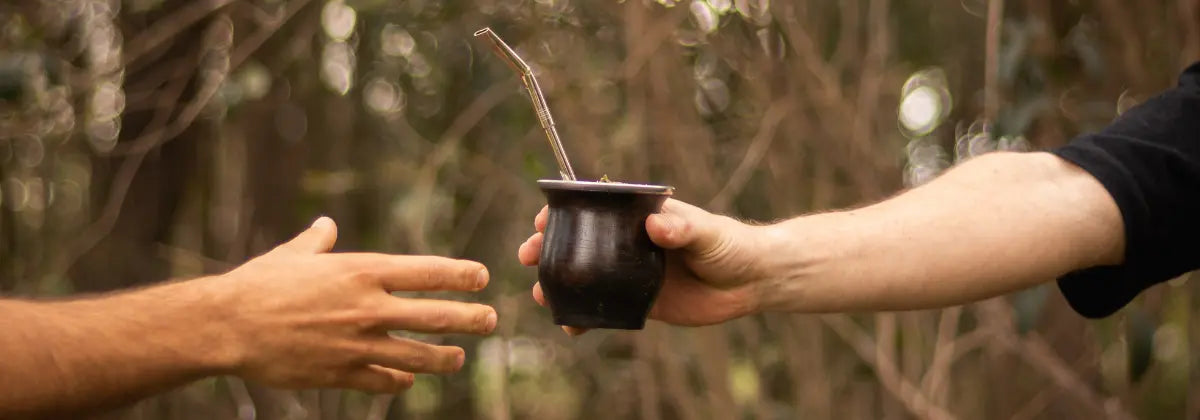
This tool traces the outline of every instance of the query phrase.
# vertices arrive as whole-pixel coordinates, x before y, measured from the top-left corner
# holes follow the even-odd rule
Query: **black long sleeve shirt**
[[[1072,307],[1083,316],[1094,318],[1105,317],[1122,308],[1146,288],[1200,268],[1200,61],[1183,72],[1176,86],[1128,110],[1102,131],[1081,136],[1050,152],[1079,166],[1097,178],[1113,197],[1122,214],[1126,243],[1125,258],[1121,265],[1090,268],[1071,273],[1058,280],[1059,287]]]

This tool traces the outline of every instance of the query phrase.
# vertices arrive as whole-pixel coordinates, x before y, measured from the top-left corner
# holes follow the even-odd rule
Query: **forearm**
[[[771,250],[761,263],[771,275],[761,283],[760,306],[765,310],[807,311],[904,310],[956,305],[1007,293],[1051,280],[1078,268],[1120,263],[1124,246],[1121,215],[1103,186],[1084,171],[1047,153],[994,153],[968,161],[927,184],[877,204],[855,210],[802,217],[765,228]]]
[[[203,286],[198,280],[153,287],[136,291],[93,298],[54,302],[0,301],[0,347],[5,355],[0,360],[0,418],[58,416],[80,411],[111,408],[205,376],[219,373],[231,363],[232,355],[223,346],[227,339],[220,308],[213,307],[212,288]]]

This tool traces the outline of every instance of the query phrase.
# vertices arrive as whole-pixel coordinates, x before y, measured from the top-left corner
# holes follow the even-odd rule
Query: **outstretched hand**
[[[654,243],[667,250],[666,275],[662,289],[649,315],[650,318],[677,325],[696,326],[715,324],[752,313],[756,310],[757,294],[755,282],[763,276],[756,265],[759,255],[761,228],[748,225],[728,217],[715,215],[696,207],[677,200],[666,200],[661,213],[650,215],[646,221],[647,232]],[[540,257],[549,210],[544,207],[535,218],[534,224],[536,231],[518,250],[518,258],[523,265],[536,266]],[[532,291],[534,299],[543,306],[548,305],[539,284],[535,284]],[[587,331],[579,328],[563,327],[568,334],[576,335]]]
[[[389,335],[390,329],[427,333],[489,334],[498,322],[494,308],[479,304],[392,296],[391,291],[479,291],[488,284],[488,272],[480,263],[429,256],[401,256],[367,253],[329,253],[337,238],[335,223],[323,217],[296,238],[216,279],[215,288],[228,297],[233,319],[213,319],[231,325],[232,361],[231,373],[272,386],[289,388],[340,387],[383,393],[399,392],[413,385],[413,373],[446,373],[458,371],[465,361],[463,348],[435,345]]]

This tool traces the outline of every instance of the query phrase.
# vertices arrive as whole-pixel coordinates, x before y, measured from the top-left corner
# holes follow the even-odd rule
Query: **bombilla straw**
[[[484,28],[475,32],[475,37],[485,37],[493,44],[494,52],[508,63],[521,77],[528,92],[538,117],[540,123],[547,137],[558,164],[562,179],[570,181],[577,179],[566,155],[548,106],[541,89],[530,66],[516,54],[517,53],[493,31],[489,28]]]

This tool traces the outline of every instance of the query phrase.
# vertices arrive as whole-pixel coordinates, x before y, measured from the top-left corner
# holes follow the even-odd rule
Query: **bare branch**
[[[754,171],[760,164],[777,135],[777,130],[780,124],[792,111],[793,101],[786,99],[772,103],[764,113],[758,133],[754,137],[746,151],[741,162],[731,174],[723,187],[708,203],[708,207],[716,211],[722,211],[727,210],[729,204],[744,188]]]
[[[993,343],[999,344],[1006,350],[1020,357],[1023,361],[1045,373],[1055,384],[1066,391],[1078,401],[1110,419],[1135,419],[1116,399],[1104,399],[1082,380],[1054,351],[1050,346],[1034,332],[1023,338],[1016,335],[1013,331],[1010,312],[1001,299],[994,299],[974,305],[979,317],[986,324],[980,328],[988,331]]]
[[[63,255],[66,262],[58,265],[60,270],[66,270],[78,259],[97,245],[99,241],[110,233],[115,225],[129,189],[145,157],[151,150],[183,133],[191,125],[213,98],[229,73],[255,51],[292,16],[312,0],[297,0],[289,4],[288,16],[273,27],[262,28],[234,51],[229,69],[211,75],[192,101],[180,111],[179,116],[167,125],[167,121],[175,110],[175,105],[189,78],[176,77],[173,88],[168,88],[171,93],[161,98],[159,111],[155,113],[154,119],[147,127],[149,132],[132,141],[128,151],[122,154],[133,154],[123,161],[114,178],[110,194],[99,219],[88,226]],[[181,66],[181,71],[189,68]]]
[[[946,390],[954,358],[956,342],[955,338],[962,310],[961,306],[942,310],[937,332],[937,340],[930,368],[923,378],[921,386],[923,392],[929,395],[937,401],[943,401],[944,390]]]
[[[997,116],[1000,104],[997,75],[999,65],[998,61],[1003,19],[1004,0],[989,0],[986,29],[986,56],[985,81],[984,94],[985,98],[984,111],[984,117],[986,121],[993,122]]]
[[[125,44],[123,54],[123,65],[127,66],[134,61],[153,49],[224,7],[234,2],[236,0],[201,0],[189,2],[171,14],[155,21],[153,25],[141,32],[138,36]]]
[[[856,351],[862,360],[874,369],[882,386],[907,408],[911,414],[920,418],[931,419],[954,419],[955,417],[942,407],[936,405],[914,385],[899,375],[896,366],[888,359],[878,357],[876,341],[872,339],[848,317],[844,315],[824,315],[819,318],[833,331]]]
[[[440,171],[458,151],[462,140],[488,113],[492,109],[509,97],[512,88],[506,84],[494,84],[481,94],[462,112],[458,115],[443,134],[435,149],[426,159],[412,184],[414,194],[431,194],[437,182],[437,176]],[[428,223],[431,209],[422,206],[418,206],[406,233],[417,252],[428,253],[433,251],[427,239]]]

